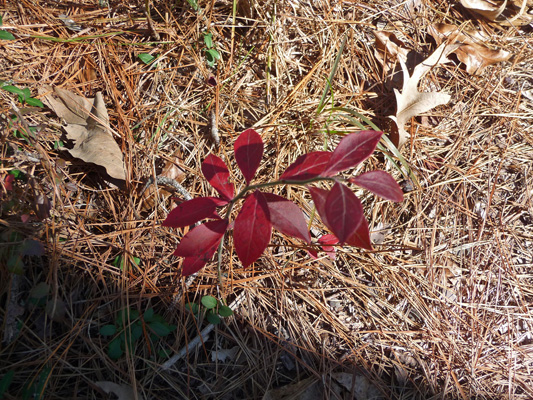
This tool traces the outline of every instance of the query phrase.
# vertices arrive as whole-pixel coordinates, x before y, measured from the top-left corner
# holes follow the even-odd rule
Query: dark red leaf
[[[322,175],[323,171],[330,162],[330,159],[333,153],[322,151],[317,151],[302,155],[295,160],[295,162],[290,165],[281,176],[280,179],[289,180],[305,180]]]
[[[336,247],[332,246],[327,246],[329,245],[338,244],[339,240],[335,235],[331,234],[327,234],[322,236],[318,239],[318,243],[322,245],[322,249],[331,259],[335,260],[336,254]]]
[[[221,220],[209,221],[194,228],[184,236],[174,253],[175,256],[186,257],[191,257],[204,255],[208,253],[213,246],[217,246],[222,238],[228,226],[228,220],[223,219]]]
[[[236,141],[234,147],[235,157],[237,164],[241,170],[247,183],[248,184],[253,178],[262,158],[263,152],[263,142],[259,134],[254,129],[248,129],[242,132]]]
[[[278,230],[284,234],[304,240],[306,243],[310,243],[311,239],[304,215],[301,209],[294,203],[280,196],[269,193],[263,193],[268,205],[270,216],[270,220],[274,228]]]
[[[402,189],[394,179],[386,171],[371,171],[350,179],[349,181],[361,187],[366,189],[383,198],[389,200],[396,202],[401,202],[404,198]]]
[[[5,176],[3,184],[6,190],[9,191],[13,190],[13,186],[12,186],[15,179],[15,176],[11,174],[9,174]]]
[[[313,259],[317,259],[318,258],[318,254],[317,250],[311,247],[306,247],[305,249],[308,253]]]
[[[315,207],[324,224],[331,230],[330,226],[327,220],[326,210],[325,206],[327,197],[329,193],[327,190],[322,189],[312,186],[308,186],[308,190],[310,191]]]
[[[211,258],[216,251],[218,246],[218,243],[213,246],[200,255],[189,257],[184,258],[182,265],[182,275],[185,276],[191,275],[199,271]]]
[[[330,191],[326,199],[325,208],[326,219],[332,232],[336,235],[340,242],[343,243],[352,236],[364,217],[364,213],[362,205],[360,201],[350,189],[337,181]]]
[[[343,138],[332,154],[329,164],[322,174],[324,176],[332,176],[339,172],[355,167],[370,156],[374,151],[383,133],[383,132],[368,130],[351,133]]]
[[[162,225],[168,227],[175,227],[175,228],[188,226],[207,218],[221,219],[215,211],[217,206],[222,206],[228,203],[227,201],[212,197],[199,197],[183,202],[170,212]]]
[[[234,196],[234,187],[233,183],[229,182],[229,172],[224,162],[218,157],[212,154],[210,154],[204,161],[201,167],[203,175],[207,180],[218,192],[225,200],[231,200]]]
[[[346,240],[346,243],[351,246],[362,248],[368,250],[373,250],[367,220],[363,217],[362,221],[352,236]]]
[[[235,220],[233,235],[236,252],[244,267],[246,268],[259,258],[269,243],[271,238],[272,225],[270,219],[268,206],[265,198],[261,192],[257,191],[249,195],[246,199],[241,210]]]

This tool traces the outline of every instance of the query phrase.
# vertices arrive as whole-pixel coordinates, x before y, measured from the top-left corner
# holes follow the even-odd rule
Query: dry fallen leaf
[[[446,56],[451,52],[457,49],[461,45],[451,45],[443,44],[437,48],[433,54],[424,61],[416,66],[411,77],[406,65],[400,58],[399,60],[402,67],[404,80],[401,94],[396,88],[394,91],[397,103],[397,109],[396,116],[389,117],[394,120],[398,128],[398,138],[395,143],[397,147],[401,147],[405,142],[407,137],[407,133],[405,129],[405,124],[413,117],[428,111],[439,105],[447,104],[452,96],[443,92],[418,92],[418,86],[419,82],[424,75],[432,68],[438,65],[449,61]]]
[[[460,0],[461,4],[468,10],[480,15],[490,21],[500,23],[498,24],[509,26],[520,26],[529,24],[533,20],[533,16],[527,14],[527,6],[531,7],[532,3],[531,0],[521,0],[509,1],[505,0],[501,1],[489,0]]]
[[[67,90],[56,88],[46,88],[39,93],[48,93],[41,100],[54,111],[59,117],[64,119],[67,125],[63,127],[67,133],[67,139],[74,141],[74,147],[68,150],[72,156],[97,165],[103,166],[111,177],[116,179],[125,180],[126,176],[121,149],[113,138],[109,128],[109,119],[101,92],[97,93],[95,99],[88,99],[77,95]]]
[[[395,36],[395,34],[389,31],[384,31],[374,30],[375,40],[375,44],[374,55],[382,65],[386,76],[390,70],[393,70],[397,60],[407,61],[407,55],[409,50],[401,46],[404,44]]]
[[[108,394],[111,393],[115,394],[118,398],[118,400],[132,400],[136,397],[133,389],[131,386],[123,384],[121,385],[108,381],[99,381],[94,384]],[[143,399],[142,395],[138,393],[137,396],[138,399],[141,400]]]
[[[507,5],[507,0],[505,0],[499,5],[493,1],[481,0],[460,0],[461,4],[467,9],[482,16],[491,21],[495,21],[501,15],[505,9]]]
[[[170,192],[160,185],[155,185],[151,184],[142,194],[141,211],[147,211],[154,208],[158,199],[164,201],[174,193],[175,191]],[[173,180],[178,183],[182,183],[186,177],[185,172],[179,165],[183,165],[183,162],[179,154],[175,154],[167,160],[161,172],[157,177],[165,177]]]
[[[450,44],[457,44],[461,45],[457,49],[453,51],[457,56],[459,60],[465,64],[467,72],[474,75],[480,74],[488,65],[508,60],[512,54],[503,50],[492,50],[478,42],[486,38],[480,32],[476,31],[467,31],[461,32],[456,26],[448,24],[438,23],[429,27],[428,31],[434,38],[439,45],[445,41]]]
[[[379,400],[384,398],[378,388],[367,378],[363,375],[343,372],[338,372],[331,375],[344,389],[350,393],[353,393],[355,399],[360,400]]]

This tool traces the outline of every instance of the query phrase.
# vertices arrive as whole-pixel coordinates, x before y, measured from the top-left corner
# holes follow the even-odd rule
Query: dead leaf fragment
[[[48,92],[52,89],[48,88],[40,91],[49,93],[42,98],[43,102],[55,112],[59,117],[64,119],[67,125],[63,127],[67,133],[67,139],[74,141],[74,147],[68,150],[71,155],[84,161],[104,167],[111,178],[122,180],[127,179],[121,149],[113,138],[109,128],[109,119],[102,95],[99,91],[94,99],[84,98],[64,89],[54,88],[52,93]]]
[[[479,31],[467,31],[461,32],[456,26],[448,24],[439,23],[429,26],[428,31],[434,38],[439,45],[445,41],[451,44],[459,44],[460,46],[452,52],[457,55],[458,59],[466,65],[466,69],[469,74],[478,75],[488,66],[495,63],[506,61],[511,57],[511,53],[501,49],[495,50],[490,49],[480,42],[484,37]]]
[[[500,4],[494,1],[480,0],[460,0],[461,4],[467,9],[482,16],[491,21],[495,21],[501,15],[505,9],[507,5],[507,0],[505,0]]]
[[[316,400],[323,399],[324,395],[323,391],[315,377],[311,377],[279,388],[270,390],[265,393],[263,400]]]
[[[115,394],[118,398],[118,400],[131,400],[135,399],[135,395],[134,390],[131,386],[123,384],[121,385],[108,381],[99,381],[94,383],[107,394],[111,393]],[[143,398],[142,394],[137,393],[137,399],[142,400]]]
[[[150,185],[142,194],[142,205],[141,210],[146,211],[153,209],[158,201],[164,201],[174,193],[174,191],[170,192],[160,185]],[[177,153],[169,158],[165,163],[161,173],[157,177],[165,177],[175,181],[178,183],[182,183],[186,177],[185,172],[179,165],[183,165],[182,157]]]
[[[344,389],[350,393],[353,391],[354,398],[360,400],[371,400],[369,399],[378,400],[384,398],[378,388],[364,376],[359,374],[354,374],[343,372],[333,373],[332,376]]]
[[[433,54],[424,61],[416,66],[411,77],[405,63],[400,58],[399,60],[402,67],[404,80],[401,94],[396,88],[394,91],[397,103],[397,111],[395,116],[389,117],[394,120],[398,128],[398,132],[397,147],[401,147],[405,142],[408,135],[404,125],[413,117],[428,111],[440,105],[447,104],[451,98],[449,94],[442,92],[418,92],[418,86],[419,82],[424,75],[432,68],[443,63],[449,62],[447,55],[458,48],[460,45],[451,45],[443,44],[437,48]]]
[[[468,10],[483,17],[489,21],[499,23],[500,25],[511,26],[521,26],[529,24],[533,20],[533,16],[527,14],[527,7],[531,5],[531,0],[517,0],[509,1],[505,0],[501,1],[491,0],[460,0],[460,3]]]
[[[403,43],[399,40],[393,32],[374,30],[375,40],[375,44],[374,55],[382,65],[386,76],[390,70],[393,70],[397,60],[401,60],[405,63],[407,60],[407,55],[409,50],[403,47]]]

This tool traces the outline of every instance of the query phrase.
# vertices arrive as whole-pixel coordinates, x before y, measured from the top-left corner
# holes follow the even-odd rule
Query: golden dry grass
[[[2,192],[1,298],[2,335],[0,376],[14,370],[14,380],[5,398],[20,398],[24,384],[47,373],[43,398],[103,398],[94,382],[109,381],[137,388],[139,398],[261,399],[267,391],[312,376],[319,381],[323,398],[337,398],[330,376],[341,371],[364,376],[388,399],[533,399],[533,274],[533,104],[531,100],[533,47],[531,27],[506,27],[476,19],[455,2],[422,0],[414,12],[409,2],[266,0],[200,1],[197,13],[184,1],[150,1],[151,25],[147,21],[144,2],[110,0],[108,7],[89,0],[73,3],[25,0],[0,4],[4,24],[18,40],[0,42],[0,80],[31,89],[33,96],[43,84],[59,86],[90,98],[102,90],[129,176],[123,190],[108,185],[97,170],[53,148],[62,135],[60,122],[50,111],[22,109],[27,124],[38,127],[37,139],[28,141],[14,136],[15,126],[7,124],[17,97],[1,90],[1,173],[17,169],[28,177],[15,183],[13,192]],[[243,271],[228,241],[223,257],[224,282],[220,287],[214,260],[188,284],[179,274],[180,262],[171,255],[183,232],[160,227],[173,201],[160,189],[149,199],[139,194],[148,179],[173,162],[180,171],[179,181],[194,197],[213,194],[200,172],[201,161],[212,151],[230,162],[234,181],[242,181],[232,156],[233,142],[242,130],[253,126],[265,141],[265,156],[257,175],[260,182],[279,175],[298,155],[327,146],[332,149],[343,133],[356,129],[327,111],[331,104],[361,113],[388,133],[390,116],[396,111],[392,87],[400,87],[397,80],[386,74],[374,55],[374,28],[392,30],[420,62],[436,47],[426,28],[437,21],[484,30],[495,45],[513,53],[511,61],[490,66],[478,76],[468,75],[458,62],[437,67],[426,76],[421,89],[447,90],[453,100],[410,124],[411,141],[401,151],[420,183],[397,205],[359,191],[372,231],[388,225],[383,243],[373,252],[339,248],[336,262],[324,257],[314,260],[298,248],[299,242],[275,233],[270,247],[253,267]],[[207,339],[166,370],[159,368],[169,357],[158,357],[142,338],[132,352],[113,362],[105,352],[110,339],[99,335],[101,326],[114,322],[118,311],[127,307],[143,311],[151,307],[178,328],[165,343],[177,354],[203,329],[182,307],[206,294],[242,300],[234,315],[213,331]],[[23,276],[10,273],[6,265],[9,253],[24,238],[37,239],[45,245],[45,257],[26,257]],[[53,322],[41,308],[29,306],[30,289],[44,281],[52,288],[48,298],[62,300],[66,306],[65,316]],[[206,66],[202,33],[208,28],[222,57],[215,70]],[[311,196],[304,188],[274,188],[312,214]],[[330,91],[326,111],[316,114],[344,37],[345,45]],[[378,151],[361,169],[386,169],[400,181],[404,179]],[[50,216],[40,220],[35,211],[40,196],[51,202]],[[84,29],[73,33],[56,17],[66,13]],[[8,340],[9,312],[18,314],[17,336]],[[137,58],[142,52],[159,56],[157,63],[147,66]],[[219,147],[210,136],[214,111],[220,137]],[[224,362],[216,353],[237,347],[236,353]],[[126,261],[123,269],[112,264],[118,255]],[[219,85],[212,87],[206,81],[214,74]],[[314,232],[326,232],[315,219]],[[33,216],[29,223],[20,222],[23,214]]]

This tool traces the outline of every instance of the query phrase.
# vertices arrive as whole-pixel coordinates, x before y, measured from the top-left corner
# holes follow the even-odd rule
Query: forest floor
[[[529,1],[510,2],[422,0],[348,1],[256,0],[86,0],[76,1],[0,1],[0,322],[0,399],[256,399],[533,399],[533,34]],[[235,253],[230,234],[224,243],[220,276],[215,256],[193,279],[181,276],[182,259],[171,255],[188,228],[170,229],[160,224],[184,194],[163,182],[146,187],[156,176],[176,181],[194,197],[215,194],[201,173],[202,160],[214,153],[230,164],[231,181],[242,184],[232,149],[240,132],[254,127],[266,145],[256,182],[265,182],[280,175],[298,156],[312,151],[333,149],[345,134],[377,126],[387,136],[373,155],[350,174],[379,169],[389,172],[401,185],[405,201],[396,204],[354,187],[365,208],[374,251],[336,245],[334,259],[322,251],[313,259],[298,240],[274,231],[271,244],[257,262],[244,270]],[[102,100],[98,122],[108,133],[81,150],[68,133],[74,124],[49,99],[56,93]],[[403,83],[401,59],[411,75],[442,43],[450,50],[421,74],[410,93]],[[309,217],[315,213],[307,188],[282,186],[271,189],[298,204]],[[207,295],[232,306],[234,314],[213,327],[206,318]],[[317,216],[309,222],[314,242],[328,232]]]

